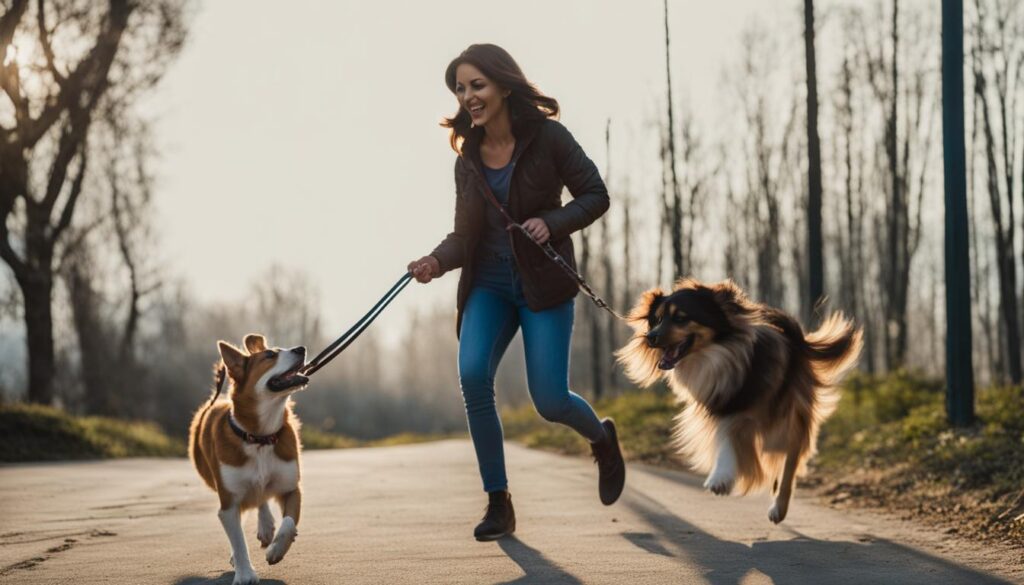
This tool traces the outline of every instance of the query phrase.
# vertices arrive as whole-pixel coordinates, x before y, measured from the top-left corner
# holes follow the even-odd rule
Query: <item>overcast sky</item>
[[[308,272],[321,291],[328,335],[357,319],[402,273],[408,261],[429,252],[451,228],[454,197],[452,170],[454,157],[439,119],[454,112],[455,100],[442,82],[446,64],[471,42],[493,42],[506,48],[540,89],[561,101],[564,122],[601,169],[605,169],[604,122],[612,117],[614,169],[658,170],[652,120],[665,89],[662,1],[528,0],[508,1],[278,2],[247,0],[204,1],[195,17],[187,47],[145,107],[157,120],[159,225],[166,259],[202,301],[238,300],[253,280],[275,261]],[[788,33],[799,36],[801,3],[794,0],[670,1],[673,87],[679,99],[688,99],[702,124],[713,125],[720,112],[722,66],[736,57],[742,28],[754,20],[790,23]],[[412,283],[380,321],[398,323],[413,306],[454,305],[456,274],[425,286]],[[641,197],[656,198],[634,175],[633,188]]]

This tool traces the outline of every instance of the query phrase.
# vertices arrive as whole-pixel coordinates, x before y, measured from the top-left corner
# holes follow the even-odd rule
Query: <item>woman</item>
[[[588,402],[568,389],[568,364],[577,283],[520,231],[511,229],[498,203],[540,243],[549,242],[568,263],[575,265],[570,234],[594,222],[609,206],[608,192],[595,166],[556,118],[560,109],[556,100],[540,93],[526,78],[509,53],[493,44],[472,45],[448,65],[444,81],[460,103],[457,114],[441,124],[450,129],[450,144],[458,155],[455,165],[456,204],[454,229],[429,255],[409,263],[408,269],[421,284],[461,267],[457,301],[458,367],[470,430],[485,490],[489,495],[488,511],[473,533],[478,540],[493,540],[515,531],[515,518],[506,477],[500,421],[495,406],[494,375],[502,355],[518,328],[522,326],[529,391],[536,409],[545,419],[567,425],[589,440],[599,467],[599,492],[602,503],[610,506],[623,490],[625,469],[612,419],[599,420]],[[562,208],[560,194],[566,185],[574,199]],[[488,186],[497,202],[490,200]]]

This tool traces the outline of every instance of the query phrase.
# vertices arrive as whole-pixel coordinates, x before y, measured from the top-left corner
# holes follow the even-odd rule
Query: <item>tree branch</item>
[[[78,172],[73,182],[68,198],[62,211],[61,212],[59,221],[50,234],[51,242],[56,242],[59,238],[62,232],[67,228],[71,221],[77,201],[82,190],[83,183],[88,160],[87,151],[87,141],[83,140],[81,144],[80,153],[80,163]]]
[[[45,14],[45,4],[44,0],[37,0],[37,23],[39,30],[39,37],[47,63],[47,67],[59,87],[63,90],[66,79],[64,75],[60,73],[56,66],[54,53],[51,45],[49,39],[50,32],[47,28]]]
[[[66,78],[62,90],[56,99],[47,104],[39,116],[32,122],[31,127],[23,138],[25,145],[29,147],[41,138],[59,118],[62,112],[68,111],[87,127],[89,114],[105,91],[109,82],[108,73],[120,45],[120,39],[126,28],[128,19],[134,7],[125,0],[110,0],[110,11],[94,46],[87,55]]]
[[[29,118],[28,106],[21,93],[20,76],[17,62],[13,61],[9,64],[5,64],[7,51],[13,41],[14,33],[28,5],[28,0],[15,0],[10,10],[0,18],[0,85],[11,101],[15,109],[17,126],[22,126]]]

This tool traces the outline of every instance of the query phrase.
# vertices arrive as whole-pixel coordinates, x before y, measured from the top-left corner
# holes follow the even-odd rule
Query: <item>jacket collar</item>
[[[480,154],[480,145],[483,135],[483,129],[473,132],[467,137],[463,145],[461,156],[477,174],[482,175],[483,164]],[[513,163],[517,161],[536,136],[543,121],[534,122],[522,125],[520,132],[516,137],[516,142],[511,160]]]

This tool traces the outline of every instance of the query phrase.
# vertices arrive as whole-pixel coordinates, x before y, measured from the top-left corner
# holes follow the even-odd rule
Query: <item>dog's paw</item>
[[[260,580],[252,567],[244,568],[236,568],[232,584],[233,585],[257,585]]]
[[[257,539],[261,544],[261,548],[267,548],[272,542],[274,535],[275,525],[273,517],[268,513],[266,514],[260,513],[257,532]]]
[[[707,478],[703,485],[706,489],[710,490],[713,494],[721,496],[729,495],[732,491],[735,481],[733,477],[722,474],[713,474]]]
[[[297,532],[294,521],[291,517],[286,516],[282,521],[281,526],[266,552],[266,559],[268,564],[274,565],[282,560],[297,536]]]
[[[775,524],[781,523],[786,517],[788,510],[788,505],[780,505],[777,501],[771,508],[768,513],[769,520]]]

